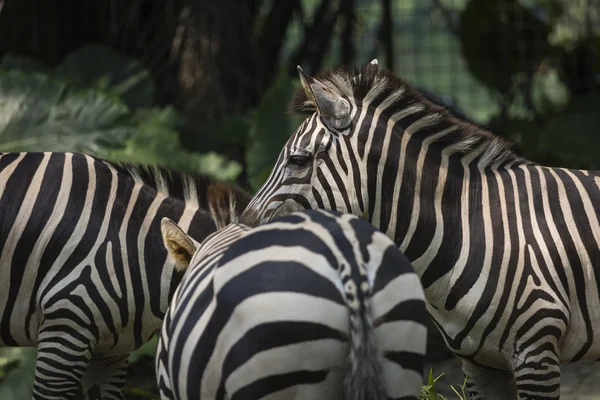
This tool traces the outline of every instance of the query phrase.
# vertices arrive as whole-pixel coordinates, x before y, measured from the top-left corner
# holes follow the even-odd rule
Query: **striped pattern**
[[[269,219],[273,211],[286,199],[304,208],[322,208],[358,214],[391,237],[417,270],[424,287],[430,313],[451,350],[461,357],[472,397],[491,399],[509,398],[534,399],[558,399],[560,388],[560,363],[600,359],[600,173],[541,166],[517,156],[501,138],[452,116],[444,108],[434,105],[391,72],[379,72],[375,62],[359,71],[332,71],[317,79],[301,74],[304,89],[297,93],[291,109],[308,116],[282,151],[270,177],[256,195],[240,220],[250,224]]]
[[[38,346],[33,399],[71,399],[82,382],[84,391],[92,387],[96,397],[104,399],[121,399],[129,353],[147,341],[159,327],[173,292],[182,275],[174,269],[162,244],[159,225],[164,216],[175,220],[199,240],[217,229],[208,209],[223,209],[223,199],[228,197],[226,212],[236,216],[248,202],[244,193],[216,184],[205,178],[171,174],[164,170],[112,164],[86,155],[66,153],[0,153],[0,281],[5,283],[0,293],[0,346]],[[231,222],[222,214],[215,216],[221,225]]]
[[[236,223],[210,236],[197,250],[173,299],[160,334],[156,361],[158,383],[162,399],[286,399],[346,399],[351,400],[418,399],[426,344],[426,311],[423,292],[415,272],[390,239],[367,223],[349,214],[341,216],[323,211],[309,211],[291,215],[254,229]]]

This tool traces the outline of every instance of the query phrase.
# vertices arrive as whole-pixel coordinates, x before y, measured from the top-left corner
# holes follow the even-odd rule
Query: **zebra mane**
[[[127,163],[110,163],[118,172],[129,176],[135,181],[154,189],[161,194],[182,200],[190,206],[210,212],[215,220],[229,220],[229,216],[239,216],[247,206],[251,198],[250,194],[234,185],[217,181],[205,175],[183,173],[165,168],[161,166],[151,166]]]
[[[351,71],[343,67],[326,71],[315,77],[334,93],[347,98],[378,105],[385,104],[385,109],[382,114],[389,117],[398,112],[412,108],[431,117],[431,122],[421,126],[430,130],[437,127],[438,131],[447,130],[452,132],[437,142],[443,142],[444,146],[451,147],[455,155],[466,155],[480,150],[478,166],[483,167],[508,162],[513,162],[517,164],[528,162],[515,153],[512,148],[513,143],[475,124],[459,118],[444,107],[435,103],[390,70],[379,70],[367,66],[361,69],[355,68]],[[317,111],[316,105],[307,95],[303,88],[298,88],[289,105],[288,112],[302,116],[308,116]]]

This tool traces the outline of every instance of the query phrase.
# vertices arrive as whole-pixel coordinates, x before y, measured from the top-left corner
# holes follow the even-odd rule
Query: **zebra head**
[[[522,161],[510,148],[510,143],[471,123],[461,120],[390,71],[379,71],[375,59],[361,70],[348,71],[344,69],[332,70],[316,78],[307,75],[299,68],[302,87],[291,102],[290,110],[307,117],[284,146],[269,177],[250,202],[240,219],[244,224],[251,225],[268,221],[275,215],[286,215],[286,210],[307,209],[325,209],[358,215],[398,241],[413,235],[417,222],[423,219],[428,225],[419,224],[425,231],[435,225],[435,217],[431,208],[419,214],[420,204],[434,204],[445,194],[449,200],[445,204],[451,214],[460,203],[464,178],[485,169]],[[296,204],[283,206],[285,200]]]
[[[305,74],[299,65],[298,69],[302,86],[290,104],[290,111],[307,117],[285,145],[269,177],[250,203],[240,220],[250,226],[302,209],[324,209],[364,216],[366,208],[366,194],[361,191],[361,174],[365,172],[362,165],[357,164],[357,149],[362,155],[368,143],[368,134],[361,122],[370,104],[377,96],[369,96],[367,84],[377,79],[378,63],[375,59],[365,67],[353,74],[342,70],[331,73],[326,79],[318,79]]]

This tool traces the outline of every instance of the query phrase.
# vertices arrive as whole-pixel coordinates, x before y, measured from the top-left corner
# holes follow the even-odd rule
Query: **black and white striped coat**
[[[308,116],[283,149],[271,175],[256,195],[240,220],[251,224],[269,219],[270,214],[286,200],[297,207],[330,209],[359,215],[390,236],[414,266],[423,283],[429,311],[450,349],[461,358],[473,398],[500,399],[522,399],[558,399],[560,391],[560,363],[600,359],[600,172],[545,167],[518,157],[503,139],[450,115],[444,108],[434,105],[390,71],[379,72],[375,61],[359,71],[334,70],[317,79],[300,73],[304,89],[298,92],[291,109]]]
[[[165,220],[162,227],[164,240],[169,251],[186,267],[191,257],[191,263],[175,294],[160,333],[156,361],[158,385],[162,399],[230,399],[259,400],[346,399],[351,400],[418,399],[426,344],[426,311],[423,293],[415,271],[390,239],[367,223],[349,214],[339,215],[324,211],[309,211],[290,215],[255,229],[239,224],[233,224],[207,238],[197,250],[193,242],[172,222]]]
[[[162,244],[160,222],[163,217],[171,218],[200,240],[220,227],[230,222],[247,204],[247,194],[205,178],[171,174],[164,170],[113,164],[87,155],[66,153],[0,153],[0,281],[3,285],[0,295],[0,345],[38,347],[33,399],[71,399],[83,384],[84,391],[94,386],[88,395],[94,398],[121,399],[129,353],[147,341],[159,327],[171,297],[182,274],[176,271]]]

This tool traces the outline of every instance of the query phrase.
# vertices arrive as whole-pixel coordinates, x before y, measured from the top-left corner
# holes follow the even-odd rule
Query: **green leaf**
[[[152,106],[155,91],[153,82],[149,73],[140,62],[117,52],[108,46],[100,45],[90,45],[70,53],[56,69],[56,74],[67,79],[75,79],[80,85],[97,89],[108,92],[120,98],[132,109]]]
[[[182,120],[173,108],[169,107],[163,109],[143,109],[136,112],[132,119],[138,123],[136,134],[126,141],[124,148],[110,151],[107,157],[114,161],[148,164],[157,164],[184,172],[205,174],[217,179],[227,181],[232,181],[238,176],[242,169],[241,165],[215,153],[201,154],[187,151],[182,148],[178,132],[175,128],[182,124]]]
[[[0,69],[0,151],[67,151],[82,152],[113,160],[147,164],[157,164],[187,172],[208,174],[217,179],[229,181],[234,180],[242,170],[241,165],[215,153],[202,154],[186,151],[180,144],[179,130],[185,126],[185,121],[174,108],[150,108],[153,86],[148,73],[139,63],[102,46],[89,46],[70,54],[53,73],[28,59],[11,56],[4,59],[4,69]],[[222,139],[229,138],[230,143],[244,144],[248,127],[244,116],[223,120],[217,128],[217,135]],[[26,72],[19,70],[20,66],[36,72]]]
[[[85,152],[100,155],[104,154],[103,148],[109,145],[116,146],[134,133],[134,126],[126,121],[128,114],[128,108],[116,98],[95,90],[76,90],[66,83],[37,73],[26,73],[18,71],[0,72],[0,147],[1,151],[68,151]]]
[[[421,395],[420,393],[421,400],[446,400],[446,398],[437,392],[435,386],[437,382],[444,374],[439,375],[438,377],[434,378],[432,369],[429,370],[428,383],[421,386]]]
[[[247,171],[251,187],[255,190],[261,186],[275,163],[282,148],[292,134],[300,124],[300,118],[286,114],[287,107],[296,86],[296,80],[283,76],[274,82],[273,86],[266,92],[258,109],[250,115],[250,122],[251,126],[249,134],[246,158]]]
[[[451,385],[451,388],[455,393],[458,396],[459,400],[469,400],[469,396],[467,395],[467,391],[466,387],[467,383],[467,377],[465,377],[462,386],[461,384],[457,390],[454,386],[455,385]]]

